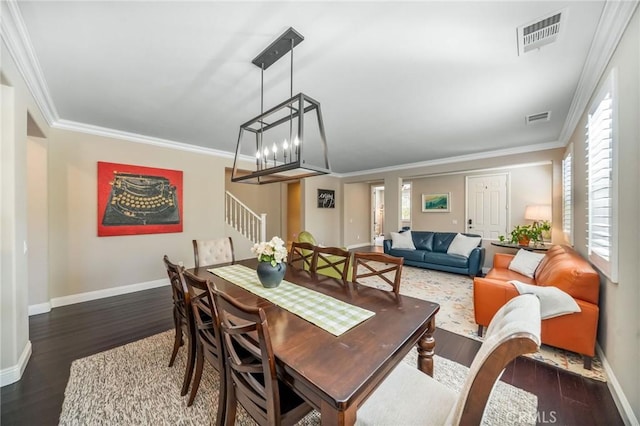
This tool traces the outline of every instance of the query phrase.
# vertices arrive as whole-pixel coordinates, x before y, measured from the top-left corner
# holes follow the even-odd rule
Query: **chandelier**
[[[261,69],[261,111],[259,115],[241,125],[237,143],[231,181],[255,184],[263,184],[296,180],[308,177],[330,173],[326,140],[321,112],[320,103],[303,93],[293,96],[293,48],[304,40],[303,36],[290,27],[251,62]],[[290,98],[264,112],[264,71],[289,52],[291,60],[290,71]],[[241,158],[248,159],[253,165],[252,169],[239,168],[239,162]]]

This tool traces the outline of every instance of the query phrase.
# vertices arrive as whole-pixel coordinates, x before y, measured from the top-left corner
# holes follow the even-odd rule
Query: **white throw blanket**
[[[538,286],[525,283],[515,280],[510,281],[520,294],[534,294],[539,298],[540,302],[541,319],[546,319],[581,311],[580,307],[570,295],[556,287],[550,286]]]

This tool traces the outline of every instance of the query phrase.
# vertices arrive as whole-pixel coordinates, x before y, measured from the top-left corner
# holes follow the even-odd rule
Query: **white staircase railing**
[[[266,241],[266,213],[258,214],[254,212],[232,194],[226,190],[225,203],[225,219],[227,224],[231,226],[248,239],[255,243],[262,241]]]

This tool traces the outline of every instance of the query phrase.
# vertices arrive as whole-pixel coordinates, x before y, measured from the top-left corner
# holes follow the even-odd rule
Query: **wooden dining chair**
[[[491,322],[484,342],[473,360],[465,382],[459,394],[415,368],[401,361],[397,366],[357,411],[356,425],[418,424],[427,425],[480,425],[489,396],[497,380],[507,365],[518,356],[528,353],[536,352],[540,346],[540,332],[541,326],[540,303],[536,295],[526,294],[512,299],[498,311]]]
[[[219,372],[220,380],[217,419],[216,424],[221,425],[224,419],[224,415],[226,395],[226,384],[224,364],[225,357],[221,338],[220,323],[216,308],[208,288],[209,280],[203,279],[185,270],[184,276],[190,297],[193,315],[195,321],[196,341],[196,360],[192,386],[187,406],[191,406],[197,393],[200,383],[205,359]]]
[[[363,279],[371,277],[376,277],[380,280],[391,286],[392,291],[396,294],[399,294],[401,280],[401,276],[404,258],[392,256],[384,253],[372,252],[355,252],[354,256],[351,281],[356,282]],[[390,278],[393,274],[393,279]]]
[[[188,354],[187,355],[186,368],[180,395],[186,395],[192,375],[195,359],[196,345],[195,328],[193,316],[191,309],[190,295],[185,282],[183,272],[184,268],[173,263],[169,259],[166,254],[163,258],[170,282],[172,291],[173,303],[173,313],[175,333],[174,344],[173,349],[169,363],[169,367],[173,366],[179,348],[183,345],[186,337]]]
[[[231,237],[221,237],[223,238],[209,239],[193,239],[194,261],[196,269],[201,266],[221,264],[222,263],[231,263],[235,262],[233,243]]]
[[[246,411],[259,425],[291,425],[296,423],[311,411],[312,407],[299,396],[287,385],[278,379],[267,319],[263,309],[247,306],[210,286],[211,292],[220,317],[223,342],[227,357],[225,365],[228,383],[225,425],[234,425],[238,401]],[[253,356],[247,357],[247,353]]]
[[[351,254],[349,251],[336,247],[324,247],[314,246],[314,250],[311,269],[312,272],[317,274],[326,275],[342,279],[342,281],[348,281],[349,275],[349,269]]]
[[[311,243],[303,242],[298,242],[294,241],[292,243],[290,251],[289,251],[287,263],[293,267],[300,267],[301,269],[310,271],[312,267],[312,263],[314,252],[314,247]]]

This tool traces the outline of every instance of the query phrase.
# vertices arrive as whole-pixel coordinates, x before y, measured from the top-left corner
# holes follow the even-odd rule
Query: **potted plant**
[[[522,246],[527,246],[532,242],[535,244],[543,244],[543,233],[548,232],[551,228],[549,221],[540,221],[530,225],[516,225],[510,234],[510,242]]]

